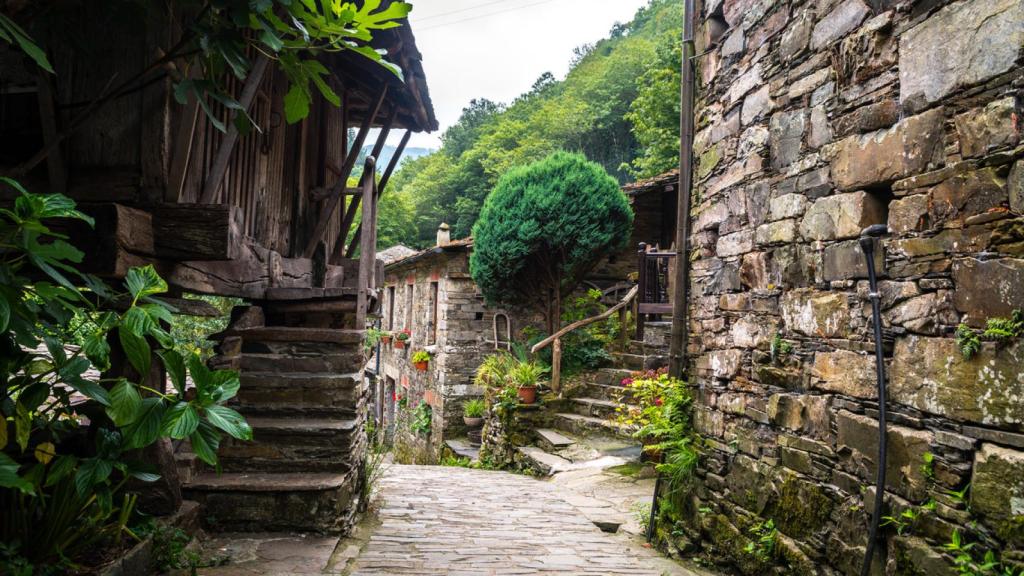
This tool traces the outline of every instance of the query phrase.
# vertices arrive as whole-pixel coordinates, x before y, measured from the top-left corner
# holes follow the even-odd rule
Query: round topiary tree
[[[598,164],[588,161],[581,154],[558,152],[530,165],[511,169],[502,176],[486,200],[473,230],[474,244],[471,260],[471,274],[488,303],[536,306],[545,312],[549,333],[556,329],[561,307],[561,299],[572,291],[602,258],[624,246],[629,237],[633,218],[631,207],[616,181]]]

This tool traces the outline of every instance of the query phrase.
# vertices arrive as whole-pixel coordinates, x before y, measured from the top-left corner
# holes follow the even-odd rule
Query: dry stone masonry
[[[707,0],[701,8],[696,139],[697,180],[693,215],[690,350],[698,397],[695,421],[708,446],[696,480],[695,501],[685,503],[686,536],[662,534],[687,553],[700,547],[746,574],[770,573],[763,562],[744,548],[758,523],[771,518],[778,532],[775,562],[786,574],[857,574],[865,547],[876,472],[878,413],[866,268],[857,237],[867,225],[888,224],[892,233],[877,244],[890,411],[887,514],[912,509],[919,516],[900,536],[889,526],[876,574],[954,574],[944,546],[957,530],[984,549],[998,550],[1006,566],[1024,567],[1024,344],[984,345],[975,358],[964,358],[953,334],[960,322],[977,329],[1024,306],[1024,151],[1021,121],[1024,68],[1024,4],[1019,0]]]

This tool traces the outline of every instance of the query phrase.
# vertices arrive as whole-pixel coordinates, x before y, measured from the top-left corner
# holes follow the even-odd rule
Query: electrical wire
[[[541,1],[512,8],[492,12],[463,19],[436,24],[420,28],[416,31],[422,32],[480,19],[489,17],[504,13],[516,11],[556,1],[557,0],[541,0]]]
[[[505,3],[510,0],[496,0],[491,2],[490,2],[452,11],[425,16],[421,18],[416,18],[416,22],[422,22],[442,17],[474,10],[497,4]]]

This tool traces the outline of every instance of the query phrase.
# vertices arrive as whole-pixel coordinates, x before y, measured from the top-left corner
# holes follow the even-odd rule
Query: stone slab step
[[[572,399],[574,411],[578,414],[600,418],[610,418],[615,416],[619,403],[614,401],[602,399],[585,397],[578,397]]]
[[[445,441],[446,447],[459,457],[464,458],[468,458],[474,461],[478,460],[479,456],[479,447],[471,445],[467,439],[450,439]]]
[[[554,423],[556,429],[577,434],[585,434],[589,432],[596,432],[610,435],[626,439],[631,439],[631,431],[627,428],[613,421],[605,419],[582,415],[574,413],[560,413],[555,414]]]
[[[621,396],[624,401],[628,402],[631,395],[628,389],[618,384],[611,385],[592,383],[588,383],[581,390],[586,397],[612,401],[618,401]]]
[[[613,386],[621,386],[621,382],[625,379],[632,377],[634,371],[632,370],[617,368],[603,368],[594,373],[592,380],[594,383]]]
[[[253,441],[242,441],[227,437],[222,443],[218,454],[222,469],[228,472],[336,472],[348,470],[353,464],[353,453],[358,452],[360,437],[358,433],[362,421],[356,418],[342,419],[247,416],[247,420],[253,429]]]
[[[295,373],[279,374],[267,372],[242,372],[241,377],[241,386],[235,402],[243,413],[296,412],[308,411],[315,414],[333,413],[355,415],[365,392],[366,386],[360,373],[340,374],[325,374]]]
[[[532,446],[521,446],[516,449],[520,456],[523,464],[531,468],[542,475],[550,476],[573,468],[573,463],[557,455],[549,453],[538,447]]]
[[[236,336],[248,342],[277,342],[310,343],[361,344],[364,337],[364,331],[352,329],[310,328],[277,326],[264,326],[240,329],[228,329],[210,337],[216,339]]]
[[[259,353],[242,351],[240,362],[241,370],[245,372],[290,373],[339,373],[344,374],[358,372],[365,363],[365,357],[361,351],[354,351],[346,353],[311,352],[273,353]]]
[[[211,472],[203,473],[182,487],[186,496],[203,504],[205,518],[209,528],[217,530],[262,532],[271,531],[334,532],[347,524],[356,511],[358,496],[352,493],[355,477],[355,471],[348,473],[225,473],[218,475]]]
[[[554,452],[571,446],[577,442],[573,439],[568,437],[555,430],[547,429],[536,429],[537,441],[540,447],[549,452]]]

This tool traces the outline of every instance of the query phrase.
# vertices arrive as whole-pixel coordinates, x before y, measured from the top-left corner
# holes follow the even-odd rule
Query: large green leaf
[[[0,332],[4,332],[6,331],[10,320],[11,312],[10,306],[5,296],[0,292]]]
[[[201,422],[194,433],[189,437],[194,453],[204,462],[212,466],[218,466],[217,451],[219,447],[220,436],[217,430],[207,422]]]
[[[24,405],[19,402],[16,405],[14,421],[15,425],[15,441],[23,452],[27,448],[32,427],[32,418],[30,413]]]
[[[214,426],[235,438],[242,440],[252,440],[253,435],[251,428],[242,415],[230,408],[223,406],[216,405],[210,407],[205,410],[207,420]]]
[[[0,452],[0,487],[17,489],[24,493],[31,495],[36,494],[33,485],[18,475],[19,464],[9,457],[6,453]]]
[[[77,492],[81,496],[85,496],[92,491],[95,485],[104,482],[110,475],[113,469],[113,465],[110,461],[99,458],[90,458],[83,461],[79,467],[75,477],[75,484]]]
[[[90,361],[100,370],[107,370],[110,366],[110,350],[106,332],[90,333],[85,339],[83,345],[83,350]]]
[[[49,467],[44,486],[49,487],[54,485],[69,474],[74,471],[78,461],[77,458],[71,455],[58,455]]]
[[[130,330],[122,328],[118,330],[119,339],[123,349],[129,361],[142,377],[148,376],[151,360],[151,350],[149,345],[145,338],[137,335]]]
[[[125,282],[133,297],[137,300],[149,296],[166,292],[169,289],[166,283],[155,270],[151,264],[143,267],[138,267],[130,269],[126,275]]]
[[[184,392],[186,385],[186,371],[184,359],[176,350],[167,349],[158,351],[157,352],[161,359],[175,389],[180,393]]]
[[[284,100],[285,114],[287,123],[293,124],[307,117],[309,114],[311,98],[307,87],[301,82],[293,81],[291,86],[285,95]]]
[[[163,422],[165,410],[165,404],[160,398],[150,397],[142,400],[139,410],[139,416],[132,424],[124,429],[126,447],[130,449],[141,448],[149,445],[156,441],[160,434]]]
[[[163,419],[162,430],[163,433],[175,439],[184,439],[193,433],[199,425],[199,416],[194,406],[187,402],[182,401],[170,408],[165,414]]]
[[[134,384],[125,379],[121,379],[110,391],[109,397],[110,403],[106,410],[107,414],[117,426],[122,427],[132,423],[140,416],[140,408],[142,404],[142,398]]]
[[[22,28],[17,23],[0,13],[0,37],[10,42],[11,38],[39,67],[48,72],[54,73],[54,70],[48,60],[44,51],[37,45],[32,40]]]

